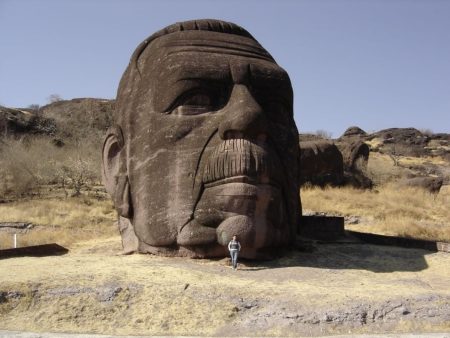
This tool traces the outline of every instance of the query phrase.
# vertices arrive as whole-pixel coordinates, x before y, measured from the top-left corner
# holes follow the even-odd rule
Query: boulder
[[[370,139],[376,138],[380,138],[386,143],[391,143],[413,145],[426,145],[429,139],[429,136],[425,135],[417,129],[413,128],[390,128],[388,129],[381,130],[370,135]]]
[[[356,126],[352,126],[346,129],[346,130],[341,137],[342,138],[349,137],[353,137],[357,136],[358,137],[363,136],[367,136],[367,133],[363,130],[360,128]]]
[[[344,168],[342,155],[337,146],[331,142],[322,140],[320,141],[310,141],[300,142],[300,178],[301,184],[310,183],[314,185],[324,186],[328,184],[333,185],[340,185],[343,181],[343,170]]]
[[[379,150],[382,153],[391,154],[397,156],[412,156],[419,157],[429,155],[431,155],[431,151],[427,147],[428,143],[431,139],[430,136],[426,135],[414,128],[388,128],[390,129],[385,129],[372,134],[368,138],[368,140],[378,139],[380,143]]]
[[[337,142],[336,145],[341,153],[342,153],[344,166],[345,170],[353,170],[358,169],[358,163],[366,168],[368,160],[370,151],[369,146],[365,143],[359,140],[350,140],[346,142],[345,141]]]
[[[443,179],[440,177],[415,177],[413,178],[407,178],[399,181],[399,185],[401,186],[408,187],[415,187],[424,189],[430,192],[431,193],[435,193],[435,194],[439,193],[440,190],[443,184]]]

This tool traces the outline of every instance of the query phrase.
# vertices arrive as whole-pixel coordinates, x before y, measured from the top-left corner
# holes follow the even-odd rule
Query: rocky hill
[[[342,136],[336,139],[327,139],[320,135],[308,134],[300,134],[301,157],[302,156],[303,183],[323,186],[328,184],[333,185],[349,184],[358,187],[371,187],[372,183],[379,184],[385,181],[401,181],[402,184],[412,186],[421,186],[433,192],[438,192],[441,186],[450,184],[450,134],[440,133],[422,132],[414,128],[391,128],[369,134],[360,128],[354,126],[347,129]],[[369,172],[371,162],[380,162],[383,157],[391,160],[395,170],[389,175],[382,177],[376,177],[379,173]],[[378,172],[384,168],[376,168]]]
[[[111,100],[91,98],[75,98],[75,99],[63,101],[58,101],[42,107],[38,112],[46,119],[54,120],[57,127],[57,132],[60,136],[65,138],[70,137],[83,137],[90,132],[97,131],[104,133],[111,124],[115,105],[115,100]]]
[[[386,181],[401,180],[407,185],[419,185],[437,192],[441,185],[450,184],[450,134],[441,133],[435,134],[429,131],[420,131],[414,128],[392,128],[369,133],[356,126],[349,127],[338,139],[327,139],[325,132],[317,134],[300,134],[300,141],[302,168],[302,183],[322,186],[329,185],[350,185],[362,188],[368,188]],[[106,129],[111,125],[115,104],[114,100],[90,98],[78,98],[70,100],[61,100],[37,109],[20,109],[0,107],[0,135],[10,139],[26,139],[32,137],[48,138],[56,146],[71,145],[86,152],[88,147],[98,147],[94,149],[88,149],[91,153],[99,148]],[[374,168],[374,163],[382,167],[383,158],[389,158],[395,168],[390,175],[384,168]]]
[[[37,109],[23,109],[0,107],[0,201],[8,201],[32,195],[42,195],[44,186],[56,186],[64,190],[66,195],[79,195],[82,189],[88,189],[101,184],[99,152],[105,132],[112,122],[115,101],[110,100],[87,98],[58,101]]]
[[[111,100],[92,98],[76,98],[71,100],[60,100],[41,107],[39,109],[21,108],[9,108],[0,106],[0,135],[7,136],[18,136],[38,134],[61,138],[65,139],[75,137],[83,137],[94,132],[105,132],[112,122],[112,117],[115,105],[115,101]]]

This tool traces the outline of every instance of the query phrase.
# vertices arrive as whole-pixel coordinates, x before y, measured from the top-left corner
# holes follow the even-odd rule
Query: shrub
[[[91,137],[82,142],[77,142],[58,147],[50,138],[34,136],[20,139],[5,139],[1,140],[0,178],[1,182],[0,189],[0,198],[18,197],[35,193],[39,193],[39,187],[50,184],[57,184],[65,190],[67,196],[70,189],[74,195],[79,195],[83,188],[100,183],[100,158],[98,149],[100,149],[100,140]]]
[[[314,133],[318,136],[323,139],[329,140],[327,139],[332,139],[332,133],[325,130],[318,130]]]

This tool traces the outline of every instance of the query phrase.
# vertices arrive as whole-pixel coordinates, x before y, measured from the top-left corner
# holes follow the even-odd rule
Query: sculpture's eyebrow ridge
[[[234,67],[232,64],[228,63],[221,66],[223,67],[216,67],[213,72],[207,69],[193,67],[188,70],[182,69],[177,72],[170,74],[169,78],[172,78],[172,83],[176,83],[186,81],[211,81],[223,82],[236,81],[236,71],[240,69],[242,73],[242,67]],[[286,73],[282,70],[272,70],[270,74],[266,74],[253,64],[249,63],[243,67],[247,70],[245,77],[251,81],[258,81],[267,79],[271,79],[273,81],[285,81],[287,77]]]
[[[227,47],[217,46],[213,47],[209,46],[205,46],[200,48],[192,46],[187,46],[185,47],[178,47],[174,50],[169,51],[166,55],[179,54],[185,52],[205,53],[223,55],[229,55],[249,57],[263,60],[267,61],[274,62],[272,58],[271,58],[266,55],[261,54],[252,52],[247,50]]]
[[[194,39],[178,39],[174,41],[166,42],[165,46],[172,48],[183,47],[193,47],[208,48],[212,47],[223,48],[233,50],[238,50],[257,53],[273,60],[270,54],[262,47],[258,44],[255,44],[254,41],[250,43],[217,39],[210,40],[200,39]]]
[[[164,46],[169,48],[168,55],[185,52],[201,52],[219,54],[227,54],[231,55],[251,57],[266,60],[274,63],[274,60],[270,54],[263,48],[253,41],[250,43],[217,39],[210,40],[202,39],[176,39],[178,40],[166,42]]]

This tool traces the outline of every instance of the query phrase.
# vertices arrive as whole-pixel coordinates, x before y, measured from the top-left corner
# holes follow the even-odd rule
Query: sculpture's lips
[[[230,139],[224,141],[217,146],[210,154],[203,171],[202,181],[205,186],[211,186],[235,182],[241,182],[251,184],[265,184],[278,185],[277,182],[281,176],[280,173],[280,166],[277,166],[278,158],[275,153],[267,145],[263,146],[254,143],[246,139]]]

